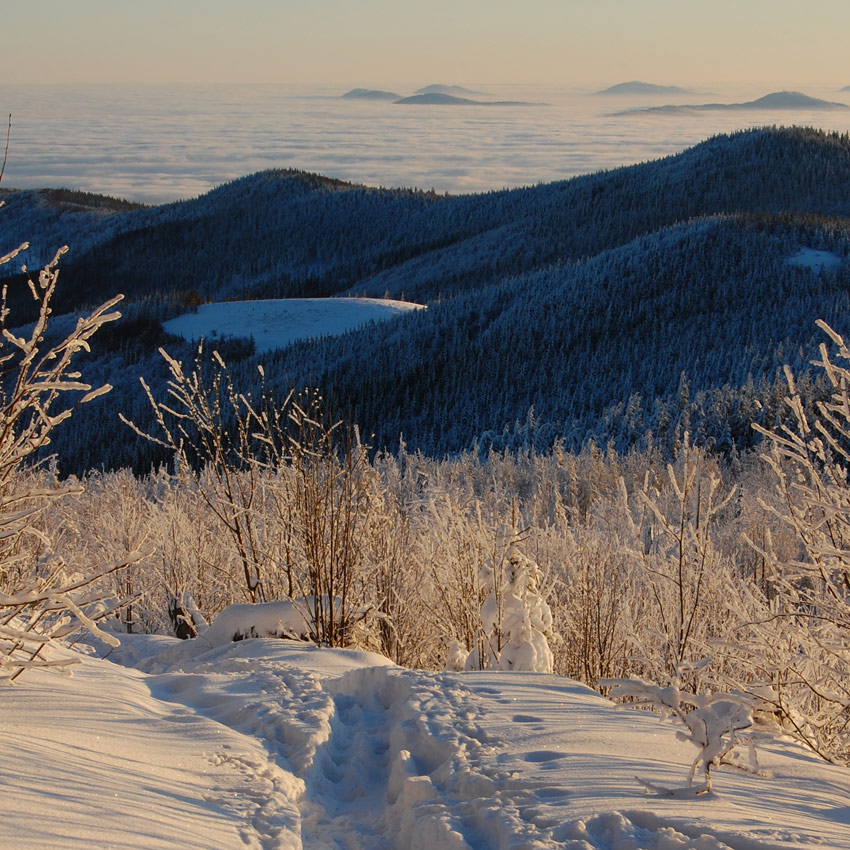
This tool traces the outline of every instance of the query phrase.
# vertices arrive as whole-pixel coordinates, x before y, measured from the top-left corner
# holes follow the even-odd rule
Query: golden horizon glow
[[[847,60],[846,35],[850,30],[850,4],[845,0],[717,0],[710,4],[688,0],[599,0],[592,4],[567,0],[462,0],[413,3],[395,0],[243,0],[238,4],[216,0],[147,0],[142,5],[124,0],[34,0],[2,11],[5,44],[0,55],[0,84],[53,83],[276,83],[346,87],[416,87],[430,83],[604,86],[631,79],[690,87],[745,82],[780,88],[850,85],[850,64]]]

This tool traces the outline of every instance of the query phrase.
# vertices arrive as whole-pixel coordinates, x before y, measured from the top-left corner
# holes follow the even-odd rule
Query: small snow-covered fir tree
[[[467,657],[465,668],[469,670],[491,668],[506,670],[552,673],[553,667],[553,655],[548,642],[554,636],[551,610],[541,593],[542,574],[539,566],[520,551],[518,536],[514,533],[511,537],[503,562],[498,564],[489,559],[482,568],[482,583],[489,592],[481,608],[482,639]]]
[[[452,639],[449,643],[443,670],[459,672],[464,670],[466,662],[468,658],[468,653],[457,639]]]

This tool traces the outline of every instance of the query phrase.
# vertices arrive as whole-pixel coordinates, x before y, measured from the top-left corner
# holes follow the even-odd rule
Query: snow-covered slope
[[[715,792],[690,800],[647,796],[635,776],[663,786],[682,785],[693,753],[668,723],[646,713],[621,709],[577,683],[551,675],[498,673],[436,674],[400,669],[375,654],[322,649],[280,640],[248,640],[213,648],[202,639],[186,642],[152,636],[127,636],[108,661],[86,657],[71,679],[39,671],[0,691],[0,778],[4,803],[0,824],[0,846],[20,850],[104,848],[313,848],[459,850],[463,848],[605,850],[764,850],[780,848],[850,848],[850,771],[826,764],[781,741],[762,748],[761,765],[771,776],[755,776],[725,769],[715,772]]]
[[[283,347],[296,340],[341,334],[372,321],[382,321],[412,310],[425,309],[422,305],[397,300],[366,298],[314,298],[221,302],[201,305],[196,313],[186,313],[162,324],[167,332],[192,340],[198,340],[202,337],[208,340],[225,337],[252,337],[259,353]]]

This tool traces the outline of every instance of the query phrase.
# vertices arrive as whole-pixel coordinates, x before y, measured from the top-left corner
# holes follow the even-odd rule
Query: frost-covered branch
[[[67,661],[43,657],[49,643],[82,627],[110,642],[115,640],[98,628],[96,621],[112,609],[104,603],[100,582],[107,576],[140,560],[144,553],[136,550],[117,561],[83,570],[68,568],[63,559],[53,553],[50,531],[42,526],[41,516],[49,504],[80,489],[58,483],[53,476],[33,469],[31,463],[50,442],[52,431],[71,416],[80,405],[91,402],[111,389],[109,385],[91,387],[72,366],[77,355],[89,349],[89,339],[105,324],[121,316],[113,308],[123,298],[119,295],[77,320],[75,328],[61,341],[45,347],[44,340],[52,310],[51,305],[59,275],[58,263],[66,248],[61,248],[34,280],[28,278],[28,291],[38,308],[38,317],[30,330],[12,331],[9,326],[8,288],[4,285],[0,299],[0,676],[13,679],[32,667],[66,666]],[[26,243],[0,258],[0,264],[9,262],[27,248]]]
[[[817,323],[834,344],[832,353],[825,343],[820,345],[820,360],[814,363],[823,370],[832,394],[817,405],[814,414],[806,413],[790,370],[785,369],[789,392],[787,403],[793,417],[791,423],[771,431],[759,425],[754,426],[769,442],[764,458],[775,479],[774,505],[763,504],[797,539],[796,557],[779,556],[768,546],[756,548],[771,567],[770,597],[763,602],[764,615],[745,628],[748,660],[763,671],[763,677],[749,688],[769,692],[773,710],[786,730],[821,757],[850,764],[850,596],[850,350],[841,336],[821,320]]]

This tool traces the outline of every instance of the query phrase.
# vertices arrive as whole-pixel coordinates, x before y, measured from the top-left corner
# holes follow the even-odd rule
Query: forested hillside
[[[770,216],[706,218],[657,232],[583,262],[561,264],[433,305],[426,314],[372,328],[368,346],[356,335],[297,345],[266,360],[270,373],[321,386],[338,410],[351,410],[352,419],[375,431],[378,445],[394,444],[401,432],[412,445],[440,454],[469,446],[478,438],[484,446],[548,448],[558,438],[577,448],[591,435],[624,450],[653,431],[654,441],[669,449],[687,428],[699,439],[726,451],[751,445],[751,421],[773,424],[785,393],[781,384],[772,387],[774,375],[787,362],[799,373],[805,372],[822,336],[813,323],[817,317],[844,331],[850,315],[850,234],[834,221],[793,225]],[[822,245],[846,260],[840,268],[817,271],[788,262],[800,245]]]
[[[377,447],[397,447],[401,435],[409,447],[440,454],[470,447],[548,446],[558,439],[577,447],[591,438],[624,448],[647,440],[671,449],[685,429],[724,452],[749,446],[753,419],[771,424],[780,413],[783,390],[775,375],[785,362],[804,372],[820,338],[813,321],[822,317],[840,331],[847,330],[850,259],[850,139],[813,130],[767,128],[713,138],[674,157],[548,185],[468,196],[366,188],[300,172],[268,171],[243,178],[194,200],[142,210],[74,193],[9,193],[0,228],[3,245],[31,239],[33,267],[64,241],[73,249],[63,261],[57,310],[76,310],[120,291],[126,294],[125,320],[96,341],[94,370],[116,386],[106,423],[103,410],[86,412],[60,452],[71,469],[85,468],[94,419],[108,448],[98,461],[143,467],[155,457],[131,441],[116,418],[118,409],[145,418],[136,376],[163,381],[156,345],[188,358],[191,348],[162,334],[160,322],[206,299],[388,294],[430,304],[428,311],[336,338],[300,344],[264,358],[269,383],[283,395],[291,385],[318,385],[336,410],[357,422]],[[250,344],[231,342],[224,353],[242,385],[255,384],[257,371]],[[802,248],[827,252],[832,261],[823,267],[792,262]],[[26,300],[11,298],[25,321]],[[803,381],[804,394],[818,392]]]

